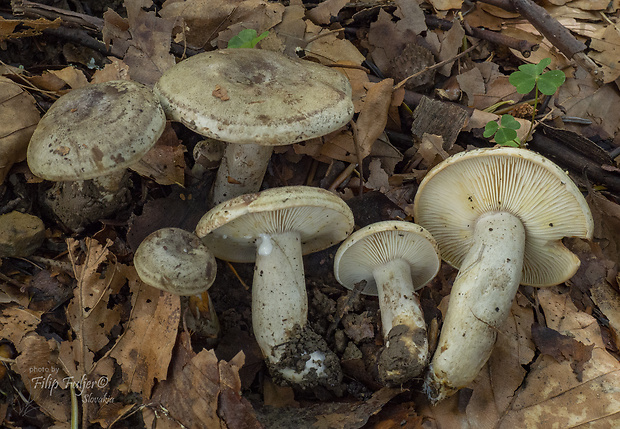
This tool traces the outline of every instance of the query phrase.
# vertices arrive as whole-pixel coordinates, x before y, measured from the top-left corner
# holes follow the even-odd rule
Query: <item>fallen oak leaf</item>
[[[594,344],[586,345],[566,335],[564,335],[553,329],[534,323],[532,326],[532,338],[538,349],[544,354],[550,355],[560,362],[571,360],[571,366],[576,375],[578,380],[582,382],[582,374],[584,365],[591,359]]]
[[[40,114],[36,107],[34,98],[11,80],[0,76],[0,175],[0,184],[2,184],[12,165],[26,159],[26,152],[30,138],[40,118]]]

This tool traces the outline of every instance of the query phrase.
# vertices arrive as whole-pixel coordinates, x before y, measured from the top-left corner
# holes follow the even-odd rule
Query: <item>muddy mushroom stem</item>
[[[334,261],[334,273],[337,280],[344,286],[350,289],[363,280],[367,281],[363,294],[378,295],[385,346],[379,357],[378,367],[380,380],[389,385],[399,385],[420,374],[428,363],[428,344],[425,320],[416,291],[433,279],[439,270],[440,264],[439,252],[432,236],[421,226],[402,221],[384,221],[369,225],[355,232],[342,243],[337,252]]]
[[[460,270],[450,293],[450,300],[437,348],[430,365],[425,387],[429,398],[434,402],[439,401],[472,382],[490,356],[499,329],[507,317],[519,284],[541,287],[559,284],[573,276],[579,266],[579,259],[562,245],[562,237],[592,238],[593,222],[588,205],[577,187],[561,169],[544,157],[528,150],[511,148],[496,148],[462,152],[447,159],[432,169],[420,184],[414,203],[414,220],[429,230],[438,243],[443,259]]]
[[[340,382],[342,375],[336,355],[329,350],[325,341],[307,326],[308,307],[302,255],[318,251],[342,241],[353,229],[353,216],[347,205],[338,197],[323,189],[301,186],[293,186],[265,190],[259,193],[243,195],[218,205],[205,214],[196,227],[196,233],[214,253],[218,258],[233,262],[255,262],[252,290],[252,318],[254,333],[275,381],[304,389],[312,388],[319,385],[329,388],[336,387]]]
[[[167,120],[157,98],[149,88],[132,81],[110,81],[72,90],[58,99],[49,109],[38,124],[29,143],[27,154],[28,164],[33,174],[47,180],[60,182],[48,193],[46,203],[67,227],[74,229],[111,214],[128,202],[128,191],[124,185],[127,179],[127,168],[141,159],[154,145],[163,132]]]
[[[211,197],[213,205],[243,194],[257,192],[260,188],[274,146],[288,145],[324,135],[336,130],[349,122],[353,115],[352,91],[348,79],[338,71],[309,61],[294,59],[276,52],[256,49],[223,49],[196,55],[179,63],[165,72],[153,89],[159,96],[168,117],[183,124],[199,134],[229,143],[227,144],[215,181]]]

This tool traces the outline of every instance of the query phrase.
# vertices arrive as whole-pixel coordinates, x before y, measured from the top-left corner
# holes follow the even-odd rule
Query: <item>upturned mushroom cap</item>
[[[562,237],[591,238],[593,233],[593,221],[588,205],[577,187],[566,173],[548,159],[529,150],[513,148],[494,148],[462,152],[447,159],[432,169],[421,182],[414,201],[414,218],[416,222],[428,229],[438,243],[443,259],[458,269],[473,241],[472,235],[478,217],[484,213],[493,212],[507,212],[519,218],[525,229],[525,251],[521,284],[536,286],[549,286],[561,283],[573,276],[579,266],[579,259],[562,245]]]
[[[166,71],[154,88],[169,118],[183,123],[189,128],[202,135],[232,143],[270,145],[285,145],[324,135],[345,125],[353,116],[352,90],[347,78],[338,71],[309,61],[293,59],[276,52],[256,49],[225,49],[199,54],[183,61]]]
[[[209,289],[215,279],[217,267],[214,256],[195,234],[178,228],[164,228],[154,232],[145,238],[134,254],[134,266],[141,280],[153,287],[178,295],[197,295]]]
[[[141,84],[131,81],[111,81],[75,89],[59,98],[42,118],[34,132],[27,151],[28,164],[33,174],[45,179],[55,181],[69,181],[90,179],[122,170],[139,160],[155,143],[164,130],[166,119],[158,100],[151,90]]]
[[[334,273],[337,280],[344,286],[351,290],[357,282],[364,280],[368,283],[362,293],[377,296],[377,286],[373,273],[373,269],[394,260],[401,259],[409,263],[411,271],[411,278],[414,289],[418,290],[434,278],[440,267],[439,250],[431,234],[422,227],[412,223],[401,221],[384,221],[369,225],[356,231],[343,242],[335,255],[334,264]]]
[[[324,189],[304,186],[290,186],[270,189],[257,193],[243,195],[217,205],[203,216],[196,228],[196,233],[218,258],[233,262],[254,262],[256,254],[257,242],[262,234],[296,231],[300,234],[302,253],[306,254],[322,250],[341,241],[351,233],[354,223],[352,212],[342,199]]]

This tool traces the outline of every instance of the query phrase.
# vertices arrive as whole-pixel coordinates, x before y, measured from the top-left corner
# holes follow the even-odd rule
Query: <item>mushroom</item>
[[[541,287],[559,284],[573,276],[580,264],[579,259],[562,245],[562,237],[592,238],[593,222],[588,205],[577,187],[560,168],[544,157],[528,150],[513,148],[497,148],[462,152],[445,160],[431,170],[420,184],[414,203],[414,219],[435,237],[444,260],[460,270],[454,282],[438,345],[430,365],[425,387],[428,396],[434,402],[439,401],[472,382],[491,354],[498,330],[507,318],[519,284]]]
[[[178,228],[162,228],[148,235],[140,244],[134,255],[134,266],[138,275],[143,282],[158,289],[181,296],[190,296],[188,304],[193,311],[194,321],[204,328],[203,332],[207,336],[215,338],[219,332],[219,322],[208,292],[216,277],[217,268],[215,259],[212,253],[195,234]]]
[[[243,195],[220,204],[205,214],[196,226],[196,233],[218,258],[233,262],[255,262],[252,290],[252,320],[254,333],[275,381],[304,389],[312,388],[319,385],[333,389],[339,385],[342,375],[337,356],[329,350],[325,341],[307,326],[307,315],[308,307],[302,255],[322,250],[341,241],[349,235],[353,228],[353,216],[347,205],[338,197],[323,189],[303,186],[292,186],[265,190],[259,193]]]
[[[27,152],[28,164],[33,174],[47,180],[60,182],[47,193],[45,203],[68,228],[75,229],[113,213],[128,202],[128,189],[124,186],[128,177],[126,169],[138,161],[152,147],[163,132],[166,121],[164,113],[157,99],[150,89],[134,81],[110,81],[72,90],[58,99],[41,119],[31,138]]]
[[[344,286],[351,289],[362,280],[367,281],[362,293],[370,295],[378,295],[385,346],[378,359],[379,379],[389,385],[399,385],[420,374],[427,364],[428,358],[428,342],[424,317],[416,291],[421,288],[434,278],[440,267],[439,253],[433,237],[422,226],[402,221],[384,221],[369,225],[356,231],[341,244],[334,259],[334,273],[337,280]]]
[[[349,122],[353,115],[352,91],[348,79],[338,71],[316,63],[290,58],[277,52],[255,49],[226,49],[198,54],[179,63],[165,72],[154,88],[168,117],[184,124],[198,134],[228,142],[215,181],[211,198],[214,205],[239,195],[259,191],[274,146],[286,145],[322,136],[336,130]]]

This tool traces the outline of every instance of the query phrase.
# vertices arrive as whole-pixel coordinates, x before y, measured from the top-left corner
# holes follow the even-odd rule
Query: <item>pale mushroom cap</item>
[[[352,231],[354,224],[352,212],[342,199],[324,189],[304,186],[290,186],[270,189],[257,193],[243,195],[217,205],[203,216],[196,228],[196,233],[218,258],[233,262],[251,262],[255,260],[257,246],[256,242],[262,234],[272,234],[295,231],[300,233],[302,253],[307,254],[322,250],[344,240]]]
[[[33,174],[45,179],[55,181],[69,181],[90,179],[122,170],[139,160],[155,143],[164,130],[166,119],[158,100],[151,90],[143,85],[132,81],[111,81],[72,90],[57,100],[39,122],[30,141],[27,153],[28,164]]]
[[[280,53],[257,49],[225,49],[198,54],[179,63],[165,72],[154,88],[169,118],[181,122],[199,134],[231,143],[268,145],[285,145],[321,136],[338,129],[349,122],[354,113],[349,80],[342,74],[326,66],[303,60],[292,59]]]
[[[152,233],[144,239],[134,254],[134,265],[137,272],[142,281],[153,287],[179,295],[197,295],[209,289],[216,277],[217,266],[214,256],[195,234],[178,228],[163,228]]]
[[[337,280],[345,287],[352,289],[356,283],[366,279],[367,284],[362,293],[370,295],[378,295],[377,287],[373,273],[374,269],[394,260],[401,259],[409,263],[411,271],[411,279],[415,290],[420,289],[435,277],[440,267],[440,261],[439,250],[431,234],[419,225],[403,221],[384,221],[369,225],[356,231],[343,242],[336,253],[334,261],[334,273]]]
[[[513,148],[495,148],[462,152],[447,159],[432,169],[421,183],[414,200],[414,218],[416,222],[428,229],[437,242],[443,259],[458,269],[473,242],[472,234],[478,217],[483,213],[502,211],[507,212],[519,218],[525,227],[525,252],[521,284],[537,286],[548,286],[561,283],[573,276],[579,266],[579,259],[562,245],[562,237],[592,238],[593,222],[590,210],[580,191],[566,173],[548,159],[529,150]]]

